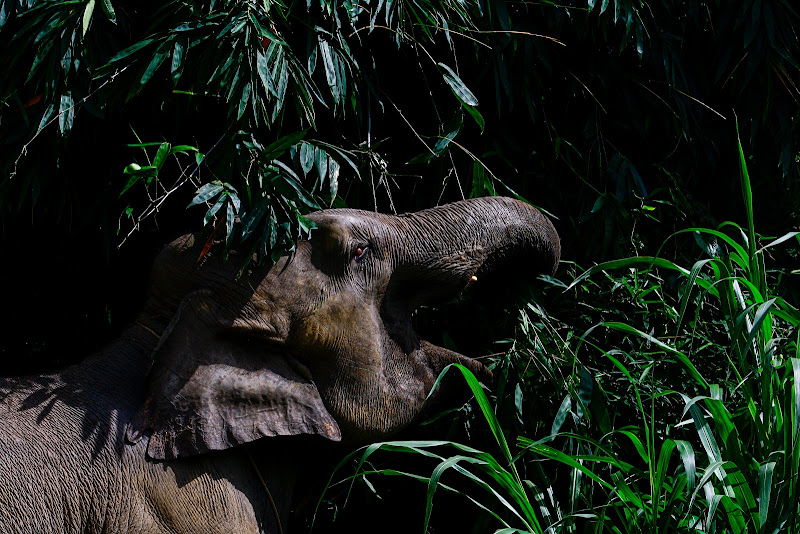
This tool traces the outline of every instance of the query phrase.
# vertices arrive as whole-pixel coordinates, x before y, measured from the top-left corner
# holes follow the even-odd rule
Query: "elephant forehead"
[[[377,231],[390,224],[397,218],[392,216],[360,210],[346,209],[331,209],[310,214],[309,218],[318,226],[318,230],[331,233],[339,233],[343,235],[353,234],[358,235]],[[313,238],[315,231],[312,231],[312,238]]]

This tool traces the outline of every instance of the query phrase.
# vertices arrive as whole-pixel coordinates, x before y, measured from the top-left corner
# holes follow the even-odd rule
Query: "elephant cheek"
[[[339,424],[345,441],[356,443],[386,439],[407,426],[421,410],[427,394],[426,383],[434,380],[424,367],[414,363],[419,351],[409,355],[401,352],[394,342],[387,338],[384,343],[356,355],[350,354],[341,356],[322,380],[317,382],[320,387],[320,393],[328,409]]]
[[[398,390],[409,386],[398,377],[409,373],[397,372],[395,358],[387,358],[387,337],[382,326],[367,308],[339,306],[331,309],[321,308],[297,324],[293,334],[296,357],[302,360],[310,369],[325,406],[340,426],[344,439],[353,442],[382,438],[407,423],[409,410],[406,405],[408,394],[397,395]]]

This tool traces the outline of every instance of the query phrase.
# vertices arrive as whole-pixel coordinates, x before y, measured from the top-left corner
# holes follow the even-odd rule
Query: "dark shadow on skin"
[[[92,454],[93,461],[105,449],[113,449],[120,455],[127,444],[125,438],[126,425],[133,420],[144,399],[147,375],[157,340],[153,333],[135,324],[128,327],[119,338],[113,341],[96,354],[89,356],[79,363],[53,374],[16,377],[0,377],[0,404],[14,403],[21,417],[29,417],[38,425],[46,425],[55,431],[60,428],[80,428],[80,437]],[[239,288],[251,288],[226,295],[226,308],[239,313],[252,296],[255,289],[268,272],[267,267],[254,267],[242,278],[245,282]],[[68,413],[76,418],[68,420],[54,420],[62,411],[54,409],[59,402],[70,408]],[[228,260],[222,270],[236,276],[234,264],[242,260],[235,257]],[[3,434],[14,436],[13,414],[9,414]],[[184,252],[195,258],[200,244]],[[202,288],[204,280],[201,274],[198,287],[192,287],[187,293]],[[207,284],[218,285],[217,277],[210,277]],[[209,270],[220,269],[219,265],[209,266]],[[213,262],[219,264],[220,260],[214,257]],[[145,304],[145,316],[149,312]],[[160,289],[153,288],[152,293]]]
[[[9,402],[13,396],[18,398],[18,411],[21,417],[29,416],[38,426],[45,426],[50,432],[56,432],[61,428],[80,428],[80,438],[91,452],[94,460],[106,448],[113,447],[121,455],[124,430],[117,425],[114,441],[110,441],[114,425],[114,413],[121,415],[125,412],[126,405],[115,406],[105,398],[105,392],[92,390],[92,381],[91,362],[84,362],[67,370],[61,375],[48,375],[28,377],[0,379],[0,395],[4,402]],[[59,403],[68,407],[68,415],[81,414],[73,420],[64,420],[64,410],[54,410]],[[6,419],[6,424],[10,426],[5,432],[13,436],[13,419]],[[88,385],[84,385],[84,378],[90,378]],[[76,373],[78,369],[88,371],[85,373]],[[118,384],[123,389],[125,384]]]

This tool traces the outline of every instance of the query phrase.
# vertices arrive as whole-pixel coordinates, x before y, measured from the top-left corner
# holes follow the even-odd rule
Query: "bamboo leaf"
[[[185,54],[187,46],[187,41],[182,39],[176,39],[174,44],[170,71],[174,83],[176,85],[182,74],[184,63]]]
[[[327,152],[322,149],[317,147],[315,150],[315,166],[321,182],[324,182],[325,178],[327,174],[328,166],[328,157]]]
[[[339,184],[339,180],[340,164],[329,155],[328,162],[329,190],[331,198],[331,202],[336,197],[338,190]]]
[[[207,226],[214,216],[220,209],[224,205],[226,200],[227,194],[223,191],[219,196],[217,201],[206,213],[204,217],[204,225]],[[220,219],[219,223],[223,222]]]
[[[245,112],[250,95],[251,90],[251,86],[250,82],[247,82],[244,87],[243,87],[238,106],[237,116],[237,120],[241,119]]]
[[[314,159],[315,149],[313,145],[307,142],[303,142],[300,146],[300,163],[304,174],[306,175],[310,172],[313,167],[315,162]]]
[[[649,463],[650,459],[644,445],[638,437],[638,436],[629,431],[625,430],[619,430],[620,434],[624,435],[629,438],[631,442],[642,459],[645,464]]]
[[[191,207],[205,202],[214,197],[223,191],[224,187],[222,183],[218,181],[215,181],[204,185],[197,191],[196,195],[187,207]]]
[[[335,64],[336,57],[336,53],[327,42],[320,35],[319,44],[320,55],[322,59],[327,82],[335,103],[340,102],[344,95],[341,93],[338,76],[338,70]]]
[[[151,38],[150,39],[146,39],[137,42],[120,52],[111,59],[103,68],[105,68],[128,57],[151,44],[155,39]]]
[[[84,9],[82,20],[82,35],[84,38],[86,34],[91,21],[92,16],[95,5],[95,0],[89,0],[86,5]]]
[[[112,4],[110,0],[101,0],[101,7],[108,20],[116,25],[116,14]]]
[[[60,96],[59,116],[58,114],[59,131],[62,136],[68,134],[72,128],[74,113],[74,102],[71,94],[67,93]]]
[[[445,81],[457,97],[465,104],[473,107],[478,105],[478,100],[472,92],[467,87],[458,75],[448,66],[443,63],[438,63],[439,67],[443,69],[442,75]]]
[[[254,231],[264,217],[270,207],[268,199],[263,199],[257,203],[255,207],[242,217],[242,222],[243,226],[242,233],[242,241],[246,240]]]
[[[300,130],[279,138],[264,149],[261,154],[262,159],[267,160],[273,160],[283,155],[291,146],[296,144],[304,138],[308,130]]]
[[[158,171],[162,168],[167,158],[171,152],[171,144],[165,142],[160,145],[158,150],[153,160],[153,165]]]
[[[145,70],[139,82],[142,87],[150,80],[156,71],[161,65],[169,54],[167,43],[163,43],[159,48],[153,57]]]

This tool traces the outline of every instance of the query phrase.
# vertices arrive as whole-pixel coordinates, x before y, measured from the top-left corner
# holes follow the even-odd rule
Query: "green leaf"
[[[676,448],[676,444],[674,440],[668,438],[662,443],[655,474],[655,479],[653,482],[653,488],[655,496],[662,493],[663,489],[662,485],[667,475],[667,471],[669,466],[669,462],[672,451]]]
[[[249,81],[245,85],[242,91],[238,107],[237,120],[241,119],[246,109],[251,90],[251,85]]]
[[[236,214],[235,204],[232,200],[227,203],[226,218],[226,235],[225,239],[226,243],[230,243],[231,238],[233,234]],[[233,194],[226,195],[230,198],[232,198]]]
[[[216,181],[206,184],[199,188],[194,198],[187,207],[191,207],[205,202],[214,197],[223,191],[224,187],[222,183],[218,181]]]
[[[650,458],[644,445],[641,441],[637,435],[627,430],[620,430],[619,433],[629,438],[631,442],[642,459],[644,463],[650,463]]]
[[[747,169],[746,160],[741,143],[738,128],[738,117],[735,123],[737,136],[738,148],[740,164],[740,172],[742,192],[745,202],[745,207],[748,226],[747,225],[748,234],[749,256],[751,263],[755,260],[756,240],[754,226],[754,220],[752,190],[751,183]]]
[[[458,134],[462,125],[461,121],[459,121],[456,127],[452,130],[441,137],[439,139],[434,147],[433,151],[438,155],[441,155],[448,148],[450,144],[455,138]]]
[[[338,179],[340,170],[340,164],[331,157],[329,155],[328,162],[329,190],[331,197],[331,203],[337,194],[339,185]]]
[[[11,5],[14,0],[0,0],[0,31],[4,27],[10,16]]]
[[[655,267],[676,270],[686,275],[691,274],[688,270],[668,260],[662,258],[646,256],[639,256],[606,262],[597,265],[587,270],[573,280],[566,291],[573,289],[578,284],[600,271],[624,268],[639,268],[643,267],[649,269]]]
[[[256,50],[256,68],[263,87],[265,92],[265,96],[267,97],[271,94],[275,94],[275,89],[273,85],[271,76],[270,76],[268,64],[266,56],[260,50]]]
[[[188,152],[195,152],[196,154],[200,150],[196,147],[188,145],[175,145],[170,150],[170,155],[178,153],[184,154]]]
[[[315,150],[314,146],[307,142],[303,142],[300,146],[300,163],[304,174],[306,175],[310,172],[314,165],[314,158]]]
[[[275,189],[283,195],[288,198],[300,200],[304,204],[310,208],[316,210],[321,209],[319,205],[314,202],[308,193],[302,187],[302,186],[289,175],[285,173],[280,173],[273,182]],[[276,164],[286,168],[281,163],[276,161]]]
[[[86,5],[83,15],[82,22],[82,36],[86,37],[85,36],[91,21],[92,16],[95,5],[95,0],[89,0]]]
[[[270,207],[268,199],[262,199],[255,207],[242,218],[243,227],[242,232],[242,241],[246,240],[254,231]]]
[[[773,461],[760,465],[758,477],[759,495],[759,516],[760,524],[764,525],[768,519],[770,508],[771,495],[773,483],[772,484],[773,475],[777,462]]]
[[[767,244],[762,247],[756,251],[757,253],[761,252],[766,249],[777,245],[782,243],[796,236],[800,235],[800,232],[794,231],[793,232],[789,232]]]
[[[689,373],[702,387],[707,388],[708,384],[685,354],[670,346],[654,337],[631,326],[624,323],[616,322],[603,322],[602,326],[628,334],[633,334],[646,340],[658,346],[678,359]]]
[[[204,225],[207,226],[214,216],[220,209],[225,203],[227,197],[227,193],[223,191],[219,196],[217,201],[206,213],[204,217]]]
[[[282,137],[269,145],[263,150],[261,157],[265,160],[273,160],[284,154],[291,146],[296,144],[304,138],[308,130],[301,130]]]
[[[145,166],[143,167],[135,163],[131,163],[123,169],[123,173],[131,175],[131,176],[125,186],[120,193],[120,197],[136,183],[143,178],[149,178],[153,176],[157,173],[157,168],[153,166]]]
[[[692,417],[697,431],[704,449],[709,458],[714,462],[723,462],[721,452],[710,426],[708,422],[704,417],[696,401],[704,397],[696,397],[690,400],[686,395],[680,394],[687,404],[684,410],[684,414],[688,411]],[[724,480],[725,474],[723,467],[719,466],[720,473],[719,478]]]
[[[61,96],[59,110],[59,131],[62,136],[67,134],[71,129],[73,124],[74,110],[74,103],[71,94],[68,93]]]
[[[44,128],[48,125],[53,116],[56,112],[55,107],[55,103],[51,103],[43,113],[37,128],[37,135]]]
[[[296,212],[296,218],[301,231],[306,235],[308,235],[312,229],[317,228],[317,225],[311,220]]]
[[[612,485],[602,479],[587,467],[563,452],[543,444],[534,444],[529,446],[528,450],[540,455],[557,461],[569,466],[592,479],[593,481],[610,490],[615,489]]]
[[[176,85],[182,74],[184,63],[185,54],[188,42],[187,40],[181,39],[176,39],[173,49],[172,56],[171,67],[170,72],[174,83]]]
[[[126,58],[151,44],[155,39],[151,38],[150,39],[146,39],[137,42],[120,52],[111,59],[103,68],[107,67],[114,63]]]
[[[327,173],[328,165],[328,157],[327,152],[322,149],[317,147],[315,150],[315,166],[320,179],[320,180],[324,182]]]
[[[696,479],[696,461],[694,452],[690,443],[684,440],[675,440],[675,443],[678,448],[687,478],[687,488],[689,492],[694,491]]]
[[[478,106],[478,101],[474,94],[469,90],[457,74],[448,66],[443,63],[437,63],[443,70],[442,74],[446,83],[448,84],[456,96],[467,106]]]
[[[116,16],[115,11],[112,5],[110,0],[101,0],[101,7],[108,20],[116,25]]]
[[[171,154],[171,144],[165,142],[160,145],[158,150],[154,158],[153,162],[153,166],[158,170],[162,168],[165,162],[167,157]]]
[[[343,96],[340,92],[340,89],[337,77],[337,69],[334,63],[334,57],[336,53],[331,48],[327,41],[325,41],[320,35],[319,40],[319,48],[325,71],[327,82],[334,100],[337,104]]]
[[[348,156],[353,154],[352,153],[334,145],[324,142],[325,141],[314,140],[314,143],[319,146],[324,146],[331,152],[335,153],[339,161],[342,161],[348,165],[352,170],[355,176],[360,179],[360,173],[358,167],[350,157]]]
[[[472,106],[468,105],[461,101],[462,106],[468,113],[473,119],[483,132],[485,125],[485,121],[478,109]]]
[[[565,421],[567,416],[571,411],[571,397],[568,393],[563,400],[554,418],[551,428],[550,435],[555,436],[560,431],[561,427]]]
[[[139,82],[142,87],[150,80],[156,71],[161,65],[169,54],[167,43],[164,43],[157,51],[146,68]]]

